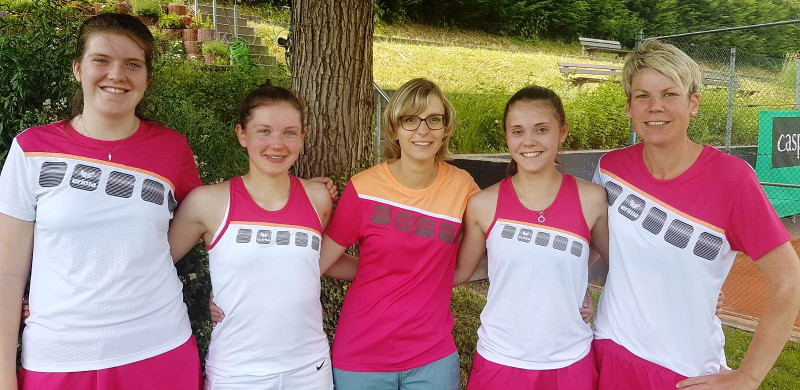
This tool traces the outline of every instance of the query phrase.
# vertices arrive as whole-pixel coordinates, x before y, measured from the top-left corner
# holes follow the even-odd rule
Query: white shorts
[[[330,356],[324,356],[309,365],[285,372],[265,376],[251,375],[222,376],[215,373],[213,367],[206,367],[205,390],[249,390],[253,389],[274,390],[333,390],[333,382]]]

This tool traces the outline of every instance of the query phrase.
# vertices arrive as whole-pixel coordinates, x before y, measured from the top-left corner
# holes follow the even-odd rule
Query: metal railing
[[[382,89],[373,81],[373,87],[376,93],[375,117],[376,119],[375,143],[376,159],[376,163],[380,162],[381,150],[381,121],[383,102],[388,103],[390,98],[386,92]]]

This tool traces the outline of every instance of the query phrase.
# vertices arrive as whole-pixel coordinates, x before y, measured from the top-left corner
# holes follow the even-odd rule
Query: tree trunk
[[[337,184],[341,185],[343,179],[371,164],[374,105],[373,95],[372,48],[374,0],[292,0],[293,18],[292,87],[305,103],[305,119],[306,133],[304,150],[296,164],[296,174],[301,177],[325,175],[337,175]]]

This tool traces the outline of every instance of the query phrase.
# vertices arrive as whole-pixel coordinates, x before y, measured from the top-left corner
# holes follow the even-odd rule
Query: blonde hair
[[[699,66],[685,53],[673,45],[661,42],[654,39],[649,39],[642,42],[625,60],[622,76],[622,85],[628,100],[631,100],[631,86],[634,75],[645,67],[658,71],[671,79],[676,85],[681,86],[688,96],[697,93],[702,85],[702,77]]]
[[[444,108],[445,124],[442,144],[435,157],[436,161],[452,159],[448,149],[449,141],[456,129],[455,111],[452,105],[446,98],[440,88],[432,82],[423,78],[416,78],[407,82],[394,93],[382,115],[381,134],[384,141],[382,152],[383,160],[389,162],[399,159],[401,154],[397,131],[401,128],[400,116],[419,114],[425,110],[431,96],[436,96],[442,101]]]

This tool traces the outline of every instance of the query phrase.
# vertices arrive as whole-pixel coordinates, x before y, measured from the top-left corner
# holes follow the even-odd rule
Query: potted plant
[[[180,38],[181,34],[181,30],[183,26],[181,23],[180,16],[173,14],[164,14],[159,18],[158,25],[161,29],[166,29],[169,39],[174,40]]]
[[[215,39],[215,31],[211,22],[204,18],[202,14],[198,14],[196,18],[193,18],[192,24],[192,28],[197,30],[197,41],[202,42],[209,41]]]
[[[182,38],[184,42],[191,41],[197,41],[197,30],[194,28],[193,15],[189,14],[189,15],[180,17],[182,18],[183,27],[182,34]]]
[[[168,12],[173,14],[180,15],[186,15],[188,11],[188,9],[186,5],[178,4],[171,4],[167,6]]]
[[[221,62],[223,64],[227,64],[227,58],[229,54],[229,49],[227,44],[221,41],[215,40],[210,40],[202,43],[202,52],[204,56],[205,64],[210,65],[216,64]]]
[[[122,13],[127,14],[131,12],[131,5],[125,2],[117,2],[112,5],[114,6],[117,13]]]
[[[162,15],[162,11],[161,7],[157,2],[153,0],[147,1],[140,1],[133,4],[132,9],[133,14],[137,15],[140,19],[145,25],[152,26],[157,24],[160,16]]]

